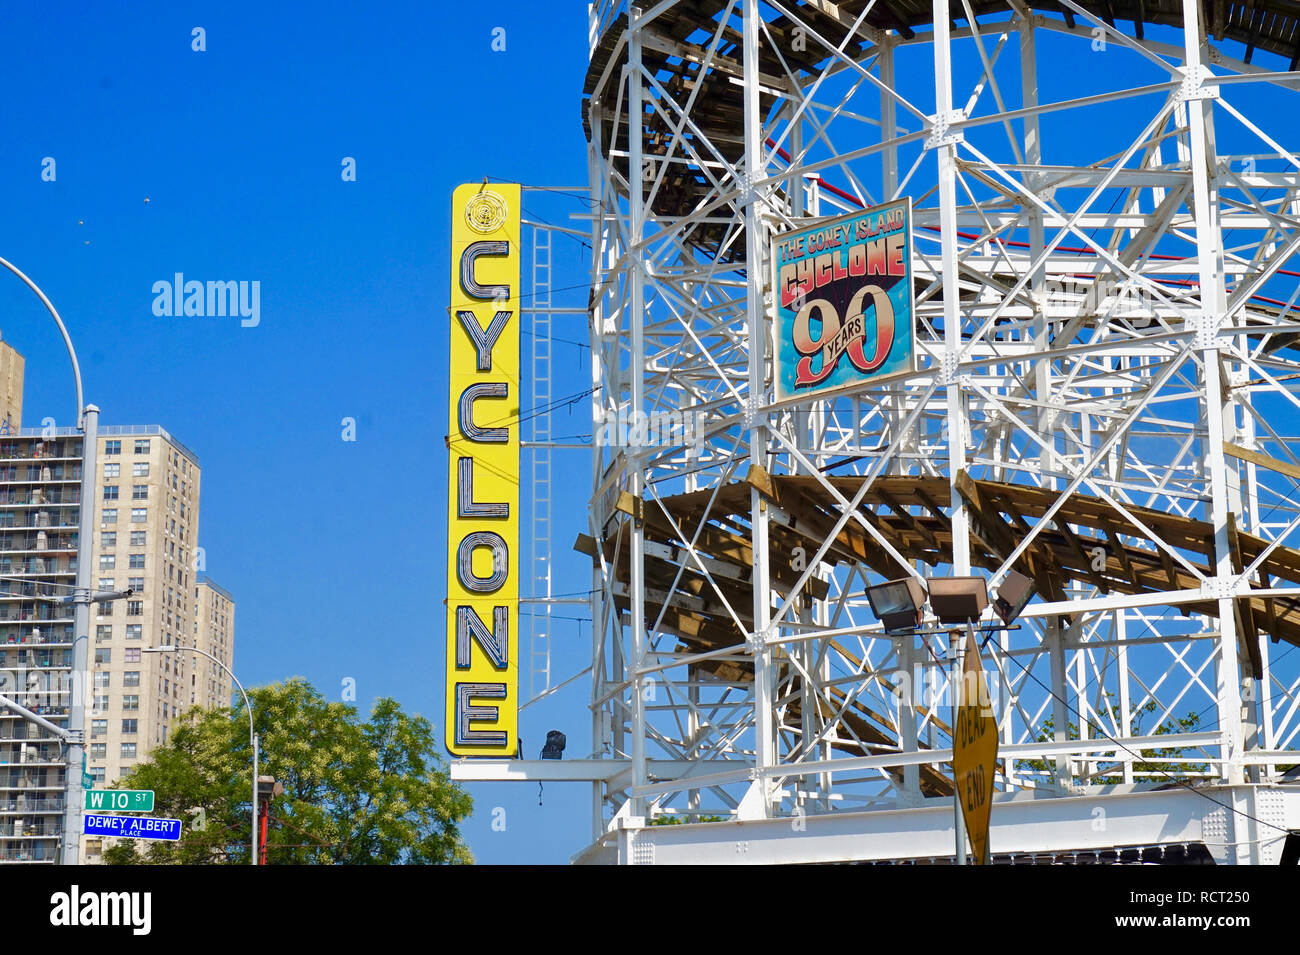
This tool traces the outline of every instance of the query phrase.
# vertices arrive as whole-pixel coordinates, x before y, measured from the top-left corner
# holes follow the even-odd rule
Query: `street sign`
[[[96,790],[86,792],[84,809],[89,810],[105,810],[117,812],[152,812],[154,808],[154,791],[116,790]]]
[[[181,820],[144,816],[119,816],[85,813],[83,817],[83,833],[90,835],[177,841],[181,833]]]
[[[977,641],[973,640],[965,655],[962,680],[957,688],[958,702],[954,747],[954,766],[957,790],[967,833],[971,844],[975,865],[988,864],[990,813],[998,746],[998,729],[985,679]]]

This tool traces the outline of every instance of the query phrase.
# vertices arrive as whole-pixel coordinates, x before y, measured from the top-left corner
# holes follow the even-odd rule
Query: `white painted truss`
[[[915,860],[952,854],[950,637],[937,627],[906,637],[884,635],[864,599],[864,585],[890,577],[983,574],[995,585],[1013,568],[1032,569],[1039,595],[1013,628],[980,632],[1000,725],[1001,754],[991,840],[994,855],[1202,843],[1217,862],[1277,862],[1287,830],[1300,830],[1300,806],[1282,773],[1295,763],[1300,720],[1300,416],[1300,141],[1300,73],[1252,65],[1210,34],[1196,0],[1124,31],[1096,4],[901,3],[776,0],[604,1],[590,5],[592,63],[585,104],[592,196],[593,489],[586,549],[593,561],[592,756],[563,769],[524,763],[456,767],[457,776],[590,779],[594,841],[582,861],[733,861],[742,842],[749,861]],[[823,398],[773,401],[769,247],[772,234],[905,195],[914,199],[918,372]],[[1091,828],[1091,806],[1118,822],[1109,832]]]

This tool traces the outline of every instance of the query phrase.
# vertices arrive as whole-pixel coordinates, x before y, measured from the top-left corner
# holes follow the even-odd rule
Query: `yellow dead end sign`
[[[954,766],[957,790],[967,833],[971,844],[974,864],[983,865],[988,863],[990,814],[998,747],[998,729],[985,679],[977,640],[972,640],[964,658],[963,677],[958,687],[956,733],[954,744]]]

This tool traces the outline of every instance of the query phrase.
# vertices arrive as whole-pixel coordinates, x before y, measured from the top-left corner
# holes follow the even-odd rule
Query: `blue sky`
[[[64,315],[81,359],[87,399],[101,405],[104,424],[159,423],[198,454],[203,466],[200,542],[207,550],[209,574],[238,599],[235,671],[249,684],[302,675],[337,700],[345,677],[354,677],[361,705],[388,694],[441,725],[445,529],[446,317],[450,194],[455,184],[489,175],[557,185],[585,183],[585,153],[578,108],[586,57],[583,4],[386,4],[384,17],[365,4],[236,4],[137,4],[114,10],[87,4],[8,3],[0,50],[6,95],[0,254],[30,274]],[[473,787],[477,812],[466,832],[480,861],[561,861],[587,840],[588,793],[583,787],[549,787],[540,808],[535,787]],[[25,424],[75,424],[72,380],[61,342],[36,298],[12,276],[0,281],[0,335],[27,357]],[[151,286],[177,272],[190,278],[261,281],[261,325],[244,329],[237,318],[154,317]],[[557,372],[578,368],[578,386],[557,380],[556,395],[586,388],[589,376],[573,346],[557,345]],[[576,242],[555,243],[571,284],[586,282]],[[537,215],[558,221],[581,207],[541,197],[524,202]],[[559,322],[555,334],[586,339],[580,315]],[[494,805],[508,809],[505,833],[488,828]],[[356,158],[357,182],[341,181],[342,157]],[[540,744],[548,726],[524,724],[525,742]],[[340,439],[345,415],[357,419],[356,443]],[[506,53],[489,49],[496,26],[506,27]],[[206,29],[206,52],[191,50],[191,29]],[[43,157],[55,158],[56,181],[41,181]],[[589,735],[570,721],[571,754]]]

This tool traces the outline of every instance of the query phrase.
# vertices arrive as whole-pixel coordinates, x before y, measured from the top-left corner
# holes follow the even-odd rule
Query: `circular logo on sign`
[[[504,223],[508,214],[508,207],[503,197],[494,192],[485,190],[472,196],[466,204],[465,213],[466,222],[471,229],[482,234],[489,234],[499,229]]]

